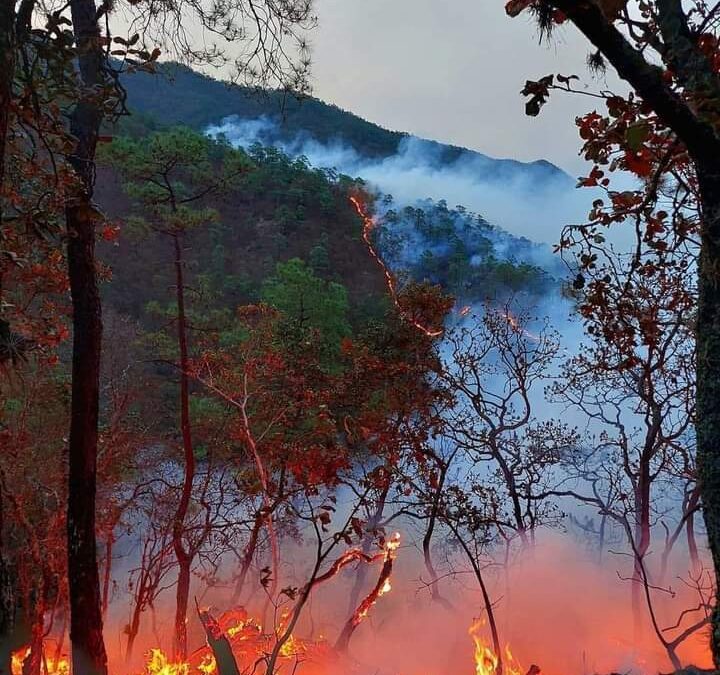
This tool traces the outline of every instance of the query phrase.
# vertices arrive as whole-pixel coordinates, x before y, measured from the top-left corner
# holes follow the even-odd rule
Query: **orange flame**
[[[471,626],[468,632],[473,640],[475,648],[474,650],[475,670],[476,675],[518,675],[525,675],[525,671],[512,654],[509,645],[505,647],[502,665],[498,656],[482,637],[480,633],[485,624],[484,620],[476,620]],[[533,666],[530,670],[534,673],[540,673],[539,669]]]
[[[43,671],[44,675],[69,675],[70,671],[70,664],[69,659],[65,656],[58,656],[57,658],[51,659],[43,658]],[[23,671],[26,659],[30,656],[32,649],[30,645],[26,645],[11,653],[11,675],[23,675]]]
[[[508,323],[514,331],[523,335],[532,341],[536,342],[540,342],[540,337],[522,327],[519,322],[516,318],[509,310],[505,310],[503,314]]]
[[[189,675],[190,671],[190,664],[184,661],[176,662],[171,662],[161,649],[156,648],[150,650],[148,660],[145,666],[145,672],[149,675]]]
[[[468,315],[471,311],[471,307],[470,305],[466,305],[462,307],[458,310],[458,312],[459,316],[464,317]]]
[[[24,662],[30,654],[31,650],[31,646],[27,645],[11,653],[11,671],[12,675],[22,675]]]
[[[371,240],[371,233],[375,226],[373,218],[367,214],[364,206],[359,199],[351,195],[350,201],[363,222],[363,227],[362,236],[370,253],[382,270],[385,277],[388,289],[393,302],[400,312],[401,316],[407,321],[430,337],[437,337],[443,334],[443,330],[428,328],[415,319],[410,318],[401,306],[398,297],[395,278],[375,248]]]

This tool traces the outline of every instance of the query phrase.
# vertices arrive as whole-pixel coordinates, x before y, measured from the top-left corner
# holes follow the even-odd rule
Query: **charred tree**
[[[390,479],[386,477],[384,484],[377,499],[374,512],[366,525],[366,533],[363,540],[362,547],[362,551],[365,555],[369,555],[376,533],[380,526],[382,520],[391,483]],[[352,612],[357,608],[361,592],[367,577],[367,565],[359,565],[357,571],[355,580],[350,593],[348,611]]]
[[[205,630],[207,642],[213,653],[217,667],[218,675],[239,675],[239,670],[229,640],[222,631],[220,626],[209,611],[198,609],[198,615]]]
[[[343,653],[347,651],[351,637],[360,623],[365,619],[372,607],[383,594],[390,590],[390,576],[392,572],[399,540],[397,536],[385,543],[385,551],[383,563],[377,582],[372,589],[352,613],[346,622],[334,646],[337,651]]]

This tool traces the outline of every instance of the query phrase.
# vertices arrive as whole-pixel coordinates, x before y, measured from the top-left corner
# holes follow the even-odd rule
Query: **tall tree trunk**
[[[452,603],[442,596],[439,589],[439,579],[432,558],[432,540],[438,518],[440,506],[440,502],[447,475],[448,465],[444,464],[441,468],[432,501],[432,506],[422,544],[424,563],[430,577],[430,586],[431,598],[436,602],[449,611],[453,609]]]
[[[173,238],[175,256],[177,319],[177,333],[180,358],[180,392],[181,426],[184,460],[184,477],[181,495],[173,525],[173,545],[179,567],[176,594],[175,634],[174,651],[175,658],[185,660],[187,656],[187,616],[191,576],[192,554],[189,550],[190,546],[184,542],[185,520],[191,500],[195,471],[195,461],[192,440],[189,406],[189,357],[185,309],[183,257],[182,252],[182,241],[180,233],[174,233]]]
[[[102,328],[94,258],[94,220],[85,205],[71,204],[66,208],[67,222],[72,231],[68,243],[68,257],[74,312],[73,364],[71,425],[69,445],[68,532],[68,578],[71,615],[70,630],[72,649],[73,670],[76,675],[106,675],[107,664],[102,632],[102,611],[96,549],[95,514],[97,438],[100,348]]]
[[[13,92],[12,91],[15,68],[14,11],[14,3],[8,2],[0,3],[0,225],[4,214],[5,162]],[[12,641],[11,637],[16,613],[11,572],[5,549],[5,541],[3,536],[2,495],[0,490],[0,675],[4,675],[10,672]]]
[[[0,4],[0,193],[3,192],[5,173],[5,161],[13,95],[13,86],[16,60],[15,25],[15,11],[14,2],[7,1]],[[0,220],[3,212],[1,201],[0,203]]]
[[[72,114],[70,129],[77,142],[69,159],[80,182],[79,187],[66,203],[67,254],[73,311],[73,334],[71,420],[68,447],[69,455],[67,528],[68,538],[68,573],[73,671],[75,675],[107,675],[107,658],[103,640],[101,602],[98,570],[95,513],[100,364],[102,333],[101,309],[95,255],[95,228],[98,216],[92,204],[94,181],[94,159],[102,112],[97,98],[104,82],[104,56],[100,42],[100,32],[94,0],[71,0],[70,4],[76,44],[82,92]]]
[[[634,528],[629,531],[628,536],[633,536],[634,540],[630,542],[633,552],[633,573],[631,587],[633,622],[635,641],[639,643],[643,630],[643,605],[644,591],[643,580],[648,572],[644,565],[645,557],[650,545],[651,534],[650,511],[650,487],[651,483],[649,463],[645,456],[641,460],[639,471],[638,484],[635,490],[635,519]]]
[[[716,574],[720,571],[720,159],[715,163],[696,162],[702,202],[701,249],[699,265],[699,290],[697,334],[697,468],[709,545]],[[713,612],[711,643],[716,665],[720,665],[720,584],[716,584],[716,600]]]
[[[616,26],[604,16],[598,3],[552,0],[553,5],[564,12],[589,41],[603,53],[621,77],[627,81],[645,102],[687,147],[695,165],[701,193],[701,248],[699,264],[699,291],[696,335],[697,339],[697,464],[704,516],[716,579],[720,577],[720,159],[720,141],[716,127],[697,115],[695,110],[670,89],[663,76],[663,71],[645,58]],[[697,77],[716,86],[715,73],[699,70],[692,49],[687,60],[687,41],[682,18],[682,3],[662,1],[655,5],[660,10],[659,25],[668,48],[667,57],[674,61],[673,68],[691,93],[697,87]],[[720,584],[716,584],[717,594],[712,619],[711,644],[716,667],[720,667]]]
[[[173,652],[176,661],[185,661],[187,658],[187,613],[188,609],[191,578],[191,564],[192,560],[188,555],[184,555],[178,558],[178,576],[176,592],[175,638]]]
[[[11,657],[14,646],[13,634],[15,627],[16,608],[13,579],[10,565],[4,553],[5,542],[4,533],[3,500],[2,489],[0,489],[0,675],[9,675],[11,671]]]
[[[690,567],[693,574],[697,574],[701,568],[701,564],[695,532],[695,514],[691,513],[688,517],[686,524],[686,535],[689,557]]]

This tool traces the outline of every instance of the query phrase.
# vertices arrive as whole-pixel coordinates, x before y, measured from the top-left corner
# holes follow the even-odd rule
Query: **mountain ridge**
[[[439,167],[466,160],[487,164],[489,180],[503,180],[520,174],[537,181],[572,180],[569,174],[545,159],[525,162],[507,158],[496,158],[471,149],[384,128],[336,105],[310,96],[299,100],[281,91],[258,90],[223,82],[178,63],[167,62],[159,65],[157,75],[140,72],[123,76],[130,110],[170,126],[180,124],[199,130],[235,115],[243,119],[268,117],[276,121],[283,140],[292,140],[304,133],[325,144],[340,141],[370,159],[380,159],[390,157],[398,153],[403,142],[413,138],[419,141],[435,156]]]

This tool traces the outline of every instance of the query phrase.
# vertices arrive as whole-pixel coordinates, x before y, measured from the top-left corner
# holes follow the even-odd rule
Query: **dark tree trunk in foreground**
[[[77,142],[69,160],[81,184],[66,202],[67,253],[73,312],[72,387],[69,443],[68,528],[68,574],[70,609],[70,633],[72,644],[72,663],[74,675],[107,675],[107,659],[104,645],[95,524],[96,468],[98,431],[99,379],[102,332],[101,309],[95,255],[95,231],[98,215],[92,204],[95,150],[102,118],[99,97],[104,84],[104,55],[101,47],[95,0],[70,0],[82,90],[71,118],[71,131]]]
[[[14,10],[13,3],[5,2],[0,4],[0,223],[4,212],[2,198],[5,186],[5,163],[12,97],[13,78],[15,69]],[[3,538],[2,495],[0,490],[0,674],[4,675],[10,672],[11,636],[13,629],[15,613],[12,581]]]
[[[218,623],[208,611],[198,609],[198,614],[206,633],[207,644],[211,649],[215,658],[218,675],[240,675],[238,667],[229,641]]]
[[[698,477],[704,509],[704,517],[717,580],[720,580],[720,235],[720,155],[717,163],[709,166],[698,163],[698,173],[703,202],[702,247],[700,262],[697,344],[697,459]],[[716,599],[712,617],[711,643],[716,666],[720,665],[720,589],[716,582]]]
[[[15,620],[16,612],[11,569],[4,553],[5,542],[4,537],[3,498],[2,491],[0,488],[0,675],[10,675],[11,655],[16,646],[13,641],[15,626]]]

